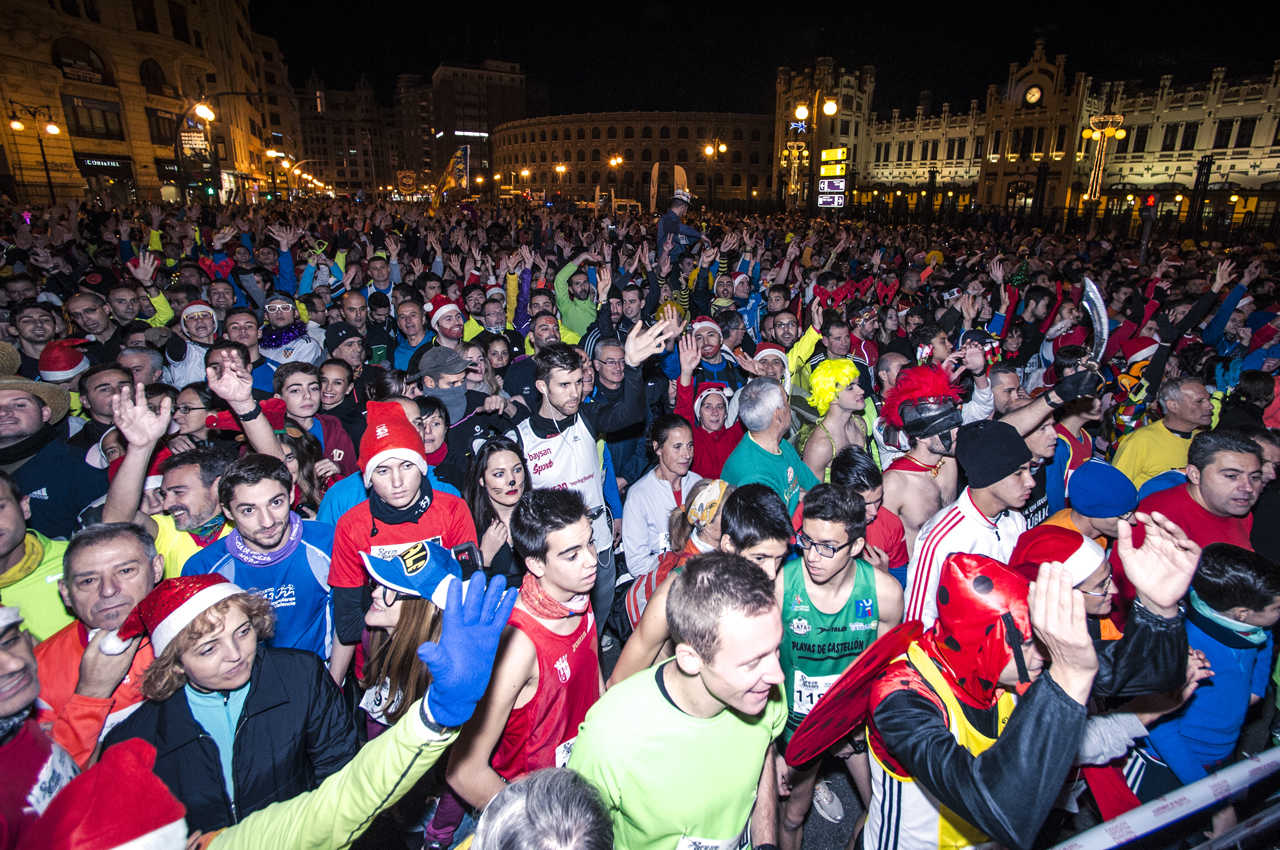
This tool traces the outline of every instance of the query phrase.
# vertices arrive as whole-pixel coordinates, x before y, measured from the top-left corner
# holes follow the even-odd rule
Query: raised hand
[[[207,383],[209,390],[227,402],[234,412],[245,412],[254,405],[252,393],[252,374],[235,358],[228,357],[220,363],[210,363],[206,368]]]
[[[624,359],[628,366],[637,367],[650,356],[662,352],[667,341],[680,332],[680,324],[673,325],[671,319],[664,319],[643,330],[634,330],[628,335],[624,345]]]
[[[144,385],[138,382],[132,392],[125,390],[112,397],[111,403],[113,423],[129,447],[151,448],[167,433],[172,415],[172,402],[166,397],[161,398],[158,412],[152,412],[148,405]]]
[[[691,335],[682,334],[677,341],[682,380],[691,377],[701,361],[699,347]]]
[[[1124,569],[1125,576],[1135,588],[1144,606],[1162,616],[1171,617],[1176,614],[1178,604],[1187,591],[1199,561],[1201,549],[1177,524],[1159,512],[1136,514],[1136,519],[1145,527],[1142,547],[1134,547],[1132,529],[1128,522],[1118,523],[1116,546]]]
[[[1097,654],[1087,628],[1083,594],[1072,587],[1068,572],[1060,562],[1041,564],[1036,582],[1031,583],[1028,599],[1031,623],[1036,636],[1047,651],[1050,664],[1049,674],[1066,693],[1081,704],[1086,704],[1098,666]]]
[[[462,581],[452,581],[448,587],[439,642],[425,642],[418,647],[418,657],[428,666],[432,679],[425,702],[433,721],[445,727],[460,727],[470,718],[487,688],[501,636],[518,596],[515,589],[507,591],[505,577],[495,576],[486,584],[482,573],[477,573],[467,582],[465,600]]]
[[[598,296],[597,303],[604,306],[608,294],[612,286],[612,268],[608,265],[601,265],[597,267],[597,292]]]
[[[158,266],[158,261],[152,253],[144,252],[138,256],[137,263],[128,266],[130,274],[145,286],[151,286]]]
[[[1211,289],[1215,292],[1219,292],[1234,276],[1235,270],[1235,265],[1233,261],[1229,260],[1223,260],[1218,264],[1215,275],[1215,279]]]

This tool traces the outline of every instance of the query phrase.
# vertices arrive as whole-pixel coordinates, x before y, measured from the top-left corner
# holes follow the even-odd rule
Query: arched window
[[[667,126],[662,126],[659,130],[659,137],[664,139],[670,138],[670,128]]]
[[[687,139],[689,135],[688,127],[683,125],[677,128],[677,138],[683,139]]]
[[[115,85],[114,77],[110,70],[97,52],[83,42],[68,38],[60,38],[53,43],[52,52],[53,63],[60,68],[64,77],[68,79],[105,85]]]
[[[576,137],[579,140],[585,140],[585,135],[584,128],[577,128]]]
[[[607,138],[612,140],[617,138],[617,129],[614,125],[607,128]]]
[[[641,151],[641,160],[645,162],[651,161],[652,157],[651,150],[647,148]]]
[[[580,170],[577,174],[577,182],[580,184],[586,184],[586,173]]]
[[[624,129],[624,138],[630,139],[634,137],[634,128],[630,126],[626,126]]]
[[[647,139],[652,138],[652,127],[648,126],[644,126],[641,130],[641,138]]]
[[[628,162],[634,161],[634,150],[628,147],[624,152],[624,160]]]
[[[551,141],[558,141],[558,130],[554,129],[551,132]]]
[[[601,154],[599,149],[592,149],[591,154],[591,162],[601,162]]]
[[[591,131],[591,137],[594,141],[600,139],[601,135],[601,131],[599,127],[593,127]]]
[[[540,131],[540,141],[544,142],[547,141],[547,134],[545,129]]]
[[[149,94],[162,95],[167,95],[168,84],[162,68],[156,60],[149,58],[142,62],[139,68],[139,77],[144,88]]]
[[[659,157],[660,161],[665,162],[670,161],[670,153],[668,149],[664,148],[659,151]]]
[[[577,152],[577,161],[582,162],[586,162],[586,153],[585,149],[579,149]]]

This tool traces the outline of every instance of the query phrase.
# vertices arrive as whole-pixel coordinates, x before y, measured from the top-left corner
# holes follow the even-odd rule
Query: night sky
[[[948,99],[954,112],[965,110],[971,97],[984,98],[987,83],[1003,83],[1010,62],[1028,59],[1036,36],[1046,38],[1046,54],[1067,53],[1069,73],[1082,70],[1098,79],[1140,80],[1153,85],[1162,73],[1173,73],[1175,85],[1207,80],[1211,67],[1226,64],[1229,76],[1268,74],[1280,48],[1272,37],[1275,12],[1250,15],[1245,5],[1130,2],[1131,11],[1111,7],[1096,19],[1077,13],[1101,3],[1009,4],[947,2],[956,12],[934,14],[935,0],[877,0],[875,7],[829,15],[793,13],[797,3],[749,4],[726,8],[762,10],[748,14],[706,8],[713,4],[652,2],[586,5],[534,3],[510,7],[489,3],[378,2],[373,13],[354,14],[351,0],[314,0],[304,6],[279,2],[254,4],[253,27],[280,40],[295,84],[301,84],[314,67],[330,87],[348,88],[362,71],[368,74],[386,102],[396,73],[430,74],[439,62],[477,63],[486,57],[520,62],[530,78],[545,87],[552,113],[637,109],[706,109],[765,113],[771,110],[776,66],[805,67],[816,55],[831,55],[848,68],[874,63],[878,69],[873,109],[885,117],[894,105],[912,114],[922,89],[931,90],[935,112]],[[848,0],[832,1],[808,7],[849,9]],[[1070,21],[1053,20],[1070,9]]]

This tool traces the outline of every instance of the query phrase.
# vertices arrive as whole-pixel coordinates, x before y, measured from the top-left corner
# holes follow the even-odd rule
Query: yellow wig
[[[858,380],[860,373],[854,362],[846,358],[826,359],[813,370],[810,380],[809,402],[817,411],[819,415],[825,415],[830,405],[837,395],[851,384]]]

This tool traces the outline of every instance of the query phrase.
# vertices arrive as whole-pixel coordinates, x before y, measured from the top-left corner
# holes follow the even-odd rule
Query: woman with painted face
[[[524,573],[523,559],[512,549],[510,530],[511,514],[528,487],[528,471],[523,453],[515,442],[505,437],[494,437],[485,442],[475,454],[464,495],[479,528],[485,529],[480,540],[480,549],[486,574],[506,576],[509,586],[519,585]]]
[[[103,639],[104,651],[125,649],[127,641],[148,633],[156,654],[141,687],[148,700],[106,736],[104,749],[132,738],[143,738],[159,750],[153,771],[186,807],[187,827],[196,832],[228,827],[251,813],[314,788],[348,762],[359,749],[355,730],[339,691],[318,656],[306,651],[267,647],[275,625],[270,603],[215,574],[166,579],[136,606],[114,636]]]
[[[622,541],[628,570],[633,576],[639,577],[656,569],[660,556],[672,548],[668,526],[669,515],[684,503],[684,495],[703,477],[690,470],[695,452],[692,428],[684,418],[672,413],[658,418],[650,429],[650,447],[658,463],[629,488],[623,515]]]

